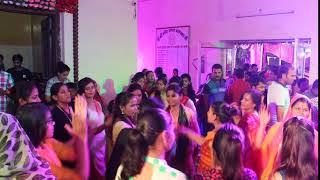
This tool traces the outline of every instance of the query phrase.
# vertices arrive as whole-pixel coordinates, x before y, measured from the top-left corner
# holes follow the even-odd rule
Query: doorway
[[[13,67],[12,56],[15,54],[20,54],[23,58],[22,66],[28,69],[32,72],[32,79],[38,84],[41,96],[43,94],[47,80],[55,75],[56,64],[60,59],[59,36],[59,13],[55,11],[53,12],[49,12],[8,6],[0,5],[0,20],[1,24],[0,33],[0,52],[4,57],[4,62],[5,70]]]

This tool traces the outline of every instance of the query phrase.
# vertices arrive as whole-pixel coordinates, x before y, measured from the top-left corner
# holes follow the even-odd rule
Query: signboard
[[[165,74],[167,74],[169,80],[172,76],[172,72],[175,67],[179,70],[179,75],[185,73],[189,73],[189,52],[190,26],[181,26],[179,27],[157,28],[156,31],[156,46],[155,50],[156,54],[155,63],[156,67],[162,67]]]

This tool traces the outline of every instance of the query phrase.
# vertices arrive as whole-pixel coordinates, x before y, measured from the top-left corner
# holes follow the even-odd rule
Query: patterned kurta
[[[0,71],[0,89],[4,90],[5,91],[13,87],[14,86],[14,82],[12,77],[11,74],[8,73],[4,71]],[[9,98],[5,95],[1,95],[0,93],[0,112],[7,112],[7,108],[9,100]]]
[[[3,113],[0,113],[0,179],[50,179],[57,179],[53,176],[48,163],[40,158],[25,132],[16,119],[11,115]]]

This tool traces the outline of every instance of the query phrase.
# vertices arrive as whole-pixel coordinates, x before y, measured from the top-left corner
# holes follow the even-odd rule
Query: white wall
[[[140,1],[138,5],[138,56],[139,62],[144,62],[145,66],[150,69],[154,69],[155,47],[154,49],[155,39],[155,29],[158,27],[166,27],[184,25],[191,25],[190,57],[189,61],[190,73],[192,75],[194,84],[197,84],[196,79],[197,70],[190,65],[194,59],[199,57],[199,42],[216,42],[220,40],[269,39],[312,38],[311,73],[310,82],[317,78],[318,72],[318,1],[314,0],[309,1],[291,0],[240,0],[236,1],[232,0],[163,0],[150,0],[148,1]],[[238,19],[234,16],[253,13],[257,13],[259,8],[264,12],[268,12],[294,10],[295,14],[258,17]]]
[[[96,80],[101,87],[106,79],[113,79],[117,91],[121,90],[123,86],[127,84],[131,74],[136,72],[136,58],[137,30],[136,21],[133,17],[133,7],[129,1],[125,0],[80,0],[79,5],[79,77],[80,79],[87,76]],[[64,31],[63,37],[64,55],[65,62],[72,68],[72,16],[65,14],[63,19]],[[73,75],[71,71],[69,78],[73,80]]]

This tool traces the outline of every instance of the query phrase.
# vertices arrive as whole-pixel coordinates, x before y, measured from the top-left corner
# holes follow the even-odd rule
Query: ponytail
[[[212,109],[213,107],[214,112],[217,116],[219,120],[222,124],[230,122],[232,122],[232,117],[237,115],[240,114],[238,110],[234,107],[233,107],[226,103],[222,102],[217,102],[211,105]]]
[[[227,123],[221,127],[217,132],[214,138],[212,145],[213,149],[216,154],[217,163],[219,163],[222,169],[223,179],[240,180],[244,179],[243,176],[243,171],[244,169],[242,153],[243,153],[243,147],[244,137],[243,133],[240,128],[230,123]]]
[[[123,153],[122,157],[122,161],[123,169],[121,173],[121,179],[127,180],[128,179],[140,173],[144,164],[144,160],[147,155],[148,151],[148,144],[144,137],[140,131],[136,129],[131,129],[131,130],[128,134],[128,143],[125,147],[124,153]]]
[[[122,163],[123,169],[121,173],[121,179],[128,179],[137,175],[141,173],[142,168],[143,168],[148,151],[148,147],[154,145],[160,133],[167,129],[168,126],[168,122],[172,121],[170,115],[162,109],[156,109],[150,108],[152,109],[147,109],[138,115],[138,123],[136,129],[131,129],[128,133],[128,142],[125,147],[122,157]]]

